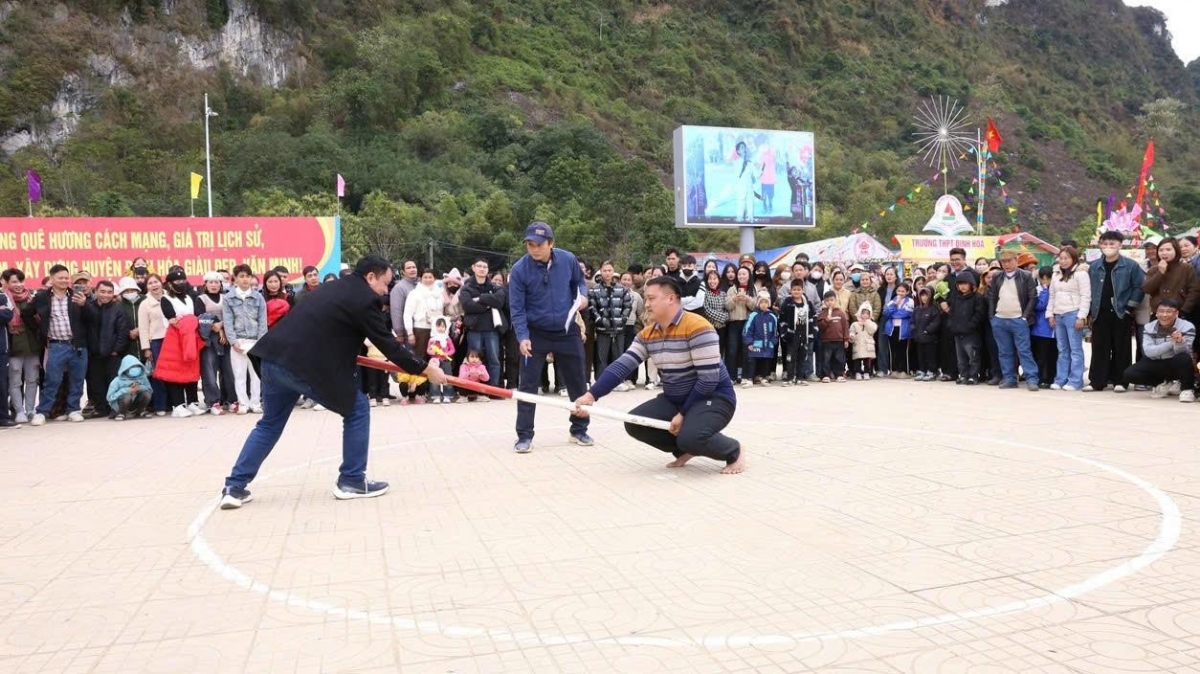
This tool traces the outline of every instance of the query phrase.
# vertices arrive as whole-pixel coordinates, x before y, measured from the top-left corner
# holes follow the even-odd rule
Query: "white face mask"
[[[783,271],[780,276],[781,280],[785,282],[791,279],[792,275],[790,271]]]
[[[817,270],[810,273],[810,278],[816,280],[820,280],[823,275],[821,271]]]
[[[133,302],[139,297],[139,293],[131,291],[123,294],[122,296],[126,301]]]

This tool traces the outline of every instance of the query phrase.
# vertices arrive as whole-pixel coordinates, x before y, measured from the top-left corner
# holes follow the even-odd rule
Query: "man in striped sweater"
[[[717,332],[705,319],[682,308],[680,282],[666,275],[647,281],[645,288],[646,308],[652,322],[639,332],[631,346],[603,372],[589,391],[576,400],[576,415],[586,415],[586,407],[610,392],[649,358],[657,365],[662,381],[663,393],[632,410],[633,414],[671,421],[671,429],[667,431],[626,424],[626,430],[631,437],[677,457],[667,467],[680,468],[697,455],[727,463],[721,473],[734,474],[744,471],[745,459],[739,442],[720,433],[731,420],[736,407],[736,399],[731,379],[722,361]]]

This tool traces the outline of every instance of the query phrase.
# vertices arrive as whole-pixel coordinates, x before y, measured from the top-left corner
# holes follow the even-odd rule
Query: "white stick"
[[[666,430],[670,429],[670,422],[645,416],[626,413],[597,405],[585,406],[590,416],[603,417],[637,425]],[[513,391],[512,395],[514,400],[536,404],[551,406],[571,411],[575,410],[575,404],[567,400],[517,391]]]

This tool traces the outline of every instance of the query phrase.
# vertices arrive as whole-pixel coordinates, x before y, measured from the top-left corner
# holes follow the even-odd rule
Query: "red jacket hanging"
[[[199,332],[199,320],[193,315],[186,315],[179,318],[176,325],[168,327],[157,362],[154,365],[153,377],[165,382],[187,384],[198,382],[200,378],[200,353],[204,344]]]

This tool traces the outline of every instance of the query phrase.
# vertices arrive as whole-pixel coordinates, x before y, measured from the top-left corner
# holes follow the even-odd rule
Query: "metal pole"
[[[207,92],[204,95],[204,114],[205,136],[206,168],[206,181],[208,209],[208,217],[213,217],[213,211],[211,171],[210,134],[209,133],[209,118],[218,115],[209,107]]]
[[[752,254],[755,250],[755,228],[748,226],[743,226],[739,228],[739,253],[744,254]]]
[[[429,246],[429,269],[434,269],[434,241],[430,240],[428,244]]]

